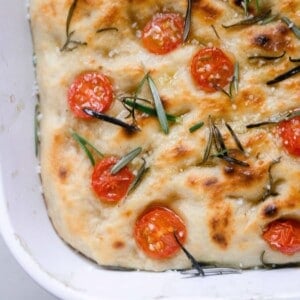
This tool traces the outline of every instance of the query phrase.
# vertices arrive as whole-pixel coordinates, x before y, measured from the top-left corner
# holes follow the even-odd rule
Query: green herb
[[[278,20],[276,19],[280,16],[277,14],[275,15],[271,15],[260,22],[261,25],[265,25],[270,23],[276,20]]]
[[[35,155],[38,156],[39,152],[39,146],[40,142],[39,133],[39,113],[40,115],[39,103],[37,103],[35,107],[34,124],[34,132],[35,150]]]
[[[298,266],[300,265],[300,263],[299,262],[291,263],[279,264],[271,263],[267,263],[265,260],[264,255],[265,257],[265,250],[261,253],[260,258],[261,264],[262,264],[264,268],[268,269],[272,269],[287,268]]]
[[[191,16],[192,4],[192,0],[188,0],[186,13],[185,16],[184,26],[183,35],[183,42],[187,42],[186,41],[188,38],[190,32],[191,26]]]
[[[270,16],[271,12],[271,10],[269,10],[267,11],[262,13],[256,16],[251,17],[240,21],[239,22],[228,25],[224,25],[222,24],[223,27],[227,29],[228,28],[253,25],[263,21]]]
[[[70,26],[71,22],[75,9],[77,5],[78,0],[74,0],[71,5],[68,12],[66,23],[66,41],[60,50],[61,51],[72,51],[78,47],[79,46],[86,46],[87,44],[87,43],[74,40],[72,40],[72,37],[75,32],[75,31],[70,32]]]
[[[245,127],[249,129],[259,127],[267,125],[272,125],[277,124],[283,121],[289,120],[295,117],[300,116],[300,109],[297,109],[293,111],[289,111],[276,115],[275,115],[269,118],[268,120],[256,123],[249,124]]]
[[[93,156],[91,152],[89,151],[88,146],[94,150],[99,156],[103,157],[104,155],[95,147],[89,142],[77,133],[76,132],[72,132],[72,137],[77,141],[88,157],[90,161],[93,166],[95,165],[95,161]]]
[[[227,123],[225,123],[225,125],[229,131],[235,142],[238,148],[241,152],[245,152],[243,147],[237,136],[231,126]]]
[[[235,158],[230,156],[226,154],[220,153],[219,153],[215,155],[217,157],[224,160],[229,163],[234,164],[241,165],[239,166],[249,167],[249,164],[246,162],[236,159]]]
[[[201,163],[204,164],[208,159],[210,155],[212,147],[213,140],[212,123],[212,119],[210,115],[209,118],[209,127],[208,125],[209,129],[209,133],[208,140],[205,150],[203,158]]]
[[[268,85],[272,85],[280,82],[290,78],[300,73],[300,66],[296,66],[296,67],[284,73],[279,75],[272,80],[268,81],[267,84]]]
[[[268,179],[269,183],[267,185],[265,189],[265,192],[262,198],[262,201],[265,201],[268,197],[273,196],[277,196],[278,194],[275,190],[275,183],[271,171],[272,173],[272,169],[276,164],[280,163],[281,158],[276,159],[278,160],[273,160],[270,165],[268,169]]]
[[[135,101],[139,100],[147,102],[150,102],[146,99],[135,97],[125,97],[122,99],[122,103],[130,107],[138,110],[141,112],[145,113],[150,116],[157,116],[157,112],[156,112],[155,108],[141,104]],[[181,118],[173,115],[167,114],[166,115],[168,121],[173,122],[180,122]]]
[[[214,25],[211,25],[212,28],[215,34],[218,39],[221,39]]]
[[[192,265],[192,269],[187,271],[182,271],[182,274],[186,274],[191,275],[190,277],[208,276],[219,275],[232,274],[236,274],[241,272],[241,270],[232,268],[217,268],[213,266],[202,266],[202,264],[196,260],[193,256],[180,242],[176,234],[176,232],[174,232],[174,237],[181,250],[182,250],[191,263]]]
[[[242,3],[243,9],[244,7],[244,12],[245,16],[248,16],[249,14],[249,5],[251,0],[243,0]]]
[[[233,96],[233,88],[236,95],[238,93],[239,79],[239,63],[237,62],[235,62],[234,67],[234,74],[231,82],[230,85],[229,91],[231,96]]]
[[[204,123],[205,122],[200,122],[196,124],[189,128],[190,133],[192,133],[203,127]]]
[[[286,52],[284,51],[281,55],[277,56],[270,56],[258,55],[250,56],[249,55],[248,60],[256,60],[260,59],[265,60],[274,60],[279,59],[285,56]]]
[[[142,158],[143,162],[143,163],[139,170],[138,171],[136,176],[135,177],[135,178],[130,187],[128,193],[132,192],[138,185],[147,171],[149,169],[147,168],[146,167],[146,162],[144,158]]]
[[[122,127],[130,132],[135,132],[139,131],[139,128],[137,126],[126,123],[121,120],[118,119],[104,114],[99,112],[97,112],[87,108],[84,108],[83,111],[84,112],[88,115],[95,118],[99,119],[112,124]]]
[[[282,17],[281,19],[292,31],[299,40],[300,38],[300,28],[295,25],[291,20],[286,17]]]
[[[300,58],[293,58],[289,57],[289,61],[292,62],[296,62],[296,63],[300,62]]]
[[[259,0],[255,0],[256,6],[256,10],[259,14],[260,10],[260,5]]]
[[[113,166],[111,170],[111,174],[115,175],[117,173],[124,167],[127,165],[136,157],[141,153],[142,149],[143,148],[139,147],[131,151],[123,157]]]
[[[153,80],[149,74],[148,73],[147,79],[152,96],[157,114],[159,122],[164,133],[167,134],[169,133],[169,127],[165,111],[160,97],[156,86]]]
[[[104,28],[99,29],[95,32],[98,33],[100,33],[108,31],[118,31],[118,28],[114,27],[106,27]]]

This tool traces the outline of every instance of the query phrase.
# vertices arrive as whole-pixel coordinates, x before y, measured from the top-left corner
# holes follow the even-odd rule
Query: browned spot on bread
[[[232,228],[232,222],[233,220],[232,215],[232,211],[231,206],[223,204],[224,205],[216,205],[212,208],[213,214],[213,215],[209,221],[208,227],[209,227],[210,232],[210,236],[213,242],[218,245],[221,249],[225,249],[228,247],[232,234],[233,229]]]
[[[218,179],[214,177],[210,178],[209,178],[204,181],[204,186],[208,187],[214,185],[218,182]]]
[[[269,204],[263,208],[263,216],[267,218],[271,218],[277,215],[278,213],[278,209],[276,205],[272,203],[273,204]]]
[[[289,29],[283,24],[278,24],[274,27],[268,27],[264,29],[265,30],[259,32],[259,30],[253,31],[251,35],[252,36],[251,41],[252,45],[262,49],[268,51],[276,52],[285,50],[287,46],[289,46],[290,41],[288,38]]]
[[[121,249],[125,247],[125,243],[122,241],[118,240],[114,242],[113,241],[112,247],[116,249]]]
[[[249,112],[250,111],[257,112],[257,109],[261,108],[263,104],[264,104],[266,100],[266,96],[264,91],[261,89],[254,86],[250,86],[252,87],[248,89],[241,90],[235,100],[236,104],[242,112],[243,110]]]
[[[132,215],[132,211],[130,210],[126,210],[128,211],[123,212],[123,216],[127,218],[128,218]]]
[[[193,3],[193,10],[194,14],[198,15],[200,18],[205,19],[205,20],[210,22],[214,22],[222,16],[223,12],[220,8],[215,5],[212,1],[204,0],[195,0]]]
[[[68,173],[68,169],[66,167],[63,166],[59,167],[58,174],[58,175],[61,180],[61,181],[65,181],[67,179]]]
[[[179,143],[179,144],[175,146],[175,147],[171,149],[170,153],[169,153],[171,157],[176,158],[176,157],[178,158],[182,157],[186,155],[191,151],[189,147],[183,143]]]

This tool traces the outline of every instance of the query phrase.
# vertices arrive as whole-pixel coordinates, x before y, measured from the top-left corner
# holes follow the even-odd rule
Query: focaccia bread
[[[299,50],[300,0],[227,1],[215,0],[174,1],[168,0],[122,0],[116,1],[94,0],[31,0],[30,12],[37,66],[37,75],[40,97],[40,152],[43,189],[49,215],[58,234],[74,248],[103,266],[116,266],[159,271],[169,269],[189,268],[192,264],[181,249],[185,248],[198,261],[209,264],[247,268],[262,265],[262,253],[265,262],[277,264],[300,261],[300,103]],[[125,163],[118,169],[112,170],[125,156]]]

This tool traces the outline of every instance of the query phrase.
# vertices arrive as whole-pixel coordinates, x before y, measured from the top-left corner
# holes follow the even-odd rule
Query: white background
[[[7,300],[57,300],[57,298],[51,295],[34,282],[23,270],[15,260],[9,251],[4,242],[0,233],[0,299]]]

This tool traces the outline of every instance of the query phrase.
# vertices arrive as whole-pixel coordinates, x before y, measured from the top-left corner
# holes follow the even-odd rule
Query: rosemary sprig
[[[189,128],[189,132],[192,133],[203,127],[204,123],[204,122],[201,121],[201,122],[196,123],[196,124]]]
[[[87,108],[84,108],[83,111],[84,112],[88,115],[95,118],[99,119],[112,124],[122,127],[130,132],[136,132],[140,130],[137,126],[126,123],[121,120],[118,119],[104,114],[99,112],[97,112]]]
[[[139,169],[129,189],[128,193],[130,193],[134,190],[135,190],[138,185],[142,179],[144,175],[145,175],[149,168],[146,167],[146,162],[144,158],[142,158],[143,162],[143,163]]]
[[[141,147],[137,147],[137,148],[131,151],[124,156],[113,166],[111,170],[111,174],[115,175],[117,173],[124,167],[127,165],[142,152],[142,148]]]
[[[118,32],[119,31],[118,28],[114,27],[104,27],[106,28],[101,28],[96,31],[96,33],[100,33],[108,31],[117,31]]]
[[[183,37],[183,42],[187,42],[186,41],[188,38],[190,31],[191,27],[191,23],[192,5],[192,0],[188,0],[186,13],[185,16],[184,24]]]
[[[208,140],[203,157],[201,164],[202,164],[206,163],[210,155],[212,147],[213,141],[212,123],[212,119],[210,115],[208,120],[209,124],[209,133]]]
[[[215,155],[215,156],[219,158],[224,160],[229,163],[239,165],[245,167],[249,167],[249,164],[246,162],[236,159],[235,158],[228,155],[229,154],[224,154],[224,152],[222,152]]]
[[[268,85],[272,85],[280,82],[290,78],[300,73],[300,65],[284,73],[279,75],[273,79],[267,82],[266,84]]]
[[[77,133],[76,132],[72,132],[72,136],[79,144],[89,159],[92,165],[94,166],[95,164],[95,160],[92,154],[89,150],[87,146],[91,147],[98,155],[102,157],[104,156],[98,149],[85,139]]]
[[[271,12],[271,10],[267,10],[269,11],[262,12],[261,14],[248,18],[242,20],[236,23],[231,24],[227,25],[222,24],[223,27],[227,29],[230,28],[236,27],[253,25],[263,21],[270,16]]]
[[[296,63],[300,62],[300,58],[295,58],[289,57],[289,61],[292,62],[296,62]]]
[[[300,39],[300,28],[295,25],[291,20],[286,17],[282,17],[281,20],[289,27],[298,39]]]
[[[160,97],[159,93],[155,84],[150,74],[148,74],[147,79],[154,103],[154,104],[157,114],[159,122],[164,133],[167,134],[169,133],[169,126],[166,114]]]
[[[300,116],[300,109],[295,109],[297,110],[289,111],[285,112],[277,115],[275,115],[269,118],[268,120],[256,123],[253,123],[246,125],[246,128],[250,129],[251,128],[261,127],[261,126],[278,124],[279,123],[283,121],[289,120],[295,117]]]
[[[226,122],[225,125],[233,138],[238,148],[241,152],[245,152],[245,151],[243,147],[236,134],[230,125]]]
[[[265,192],[262,198],[262,201],[265,201],[268,197],[273,196],[277,196],[278,194],[275,190],[274,184],[274,180],[271,171],[272,173],[272,169],[276,164],[280,163],[281,158],[280,157],[277,159],[272,161],[270,165],[269,164],[268,173],[268,180],[269,182],[265,189]]]
[[[298,266],[300,265],[300,263],[299,262],[291,263],[278,264],[272,263],[267,263],[264,258],[266,250],[265,252],[265,250],[261,253],[260,258],[260,260],[263,267],[267,269],[271,269],[288,268]]]
[[[131,108],[139,110],[141,112],[145,113],[150,116],[157,116],[157,112],[154,107],[147,106],[137,102],[137,100],[145,101],[149,102],[147,101],[149,100],[137,97],[124,97],[121,101],[125,106],[126,108],[126,105],[130,107]],[[180,122],[181,118],[170,114],[166,114],[167,120],[171,122]]]
[[[34,123],[34,135],[35,149],[35,153],[36,157],[38,156],[39,152],[39,146],[40,142],[39,133],[39,121],[38,117],[40,113],[39,104],[38,102],[35,106]]]
[[[284,51],[281,55],[277,56],[272,56],[256,55],[250,56],[249,55],[248,60],[267,60],[269,61],[279,59],[285,56],[286,52]]]
[[[192,270],[182,271],[182,274],[187,274],[192,276],[189,277],[199,277],[219,275],[232,274],[236,274],[241,273],[241,270],[232,268],[219,268],[212,266],[202,266],[202,264],[196,260],[193,256],[180,242],[175,232],[174,231],[174,235],[175,239],[179,246],[186,256],[190,261],[192,265]]]
[[[66,51],[72,51],[78,47],[79,46],[83,46],[87,45],[87,43],[74,40],[72,40],[72,37],[75,32],[76,31],[71,31],[70,33],[70,26],[73,16],[75,10],[78,2],[78,0],[74,0],[71,5],[68,12],[66,23],[66,41],[60,50],[61,52]]]

